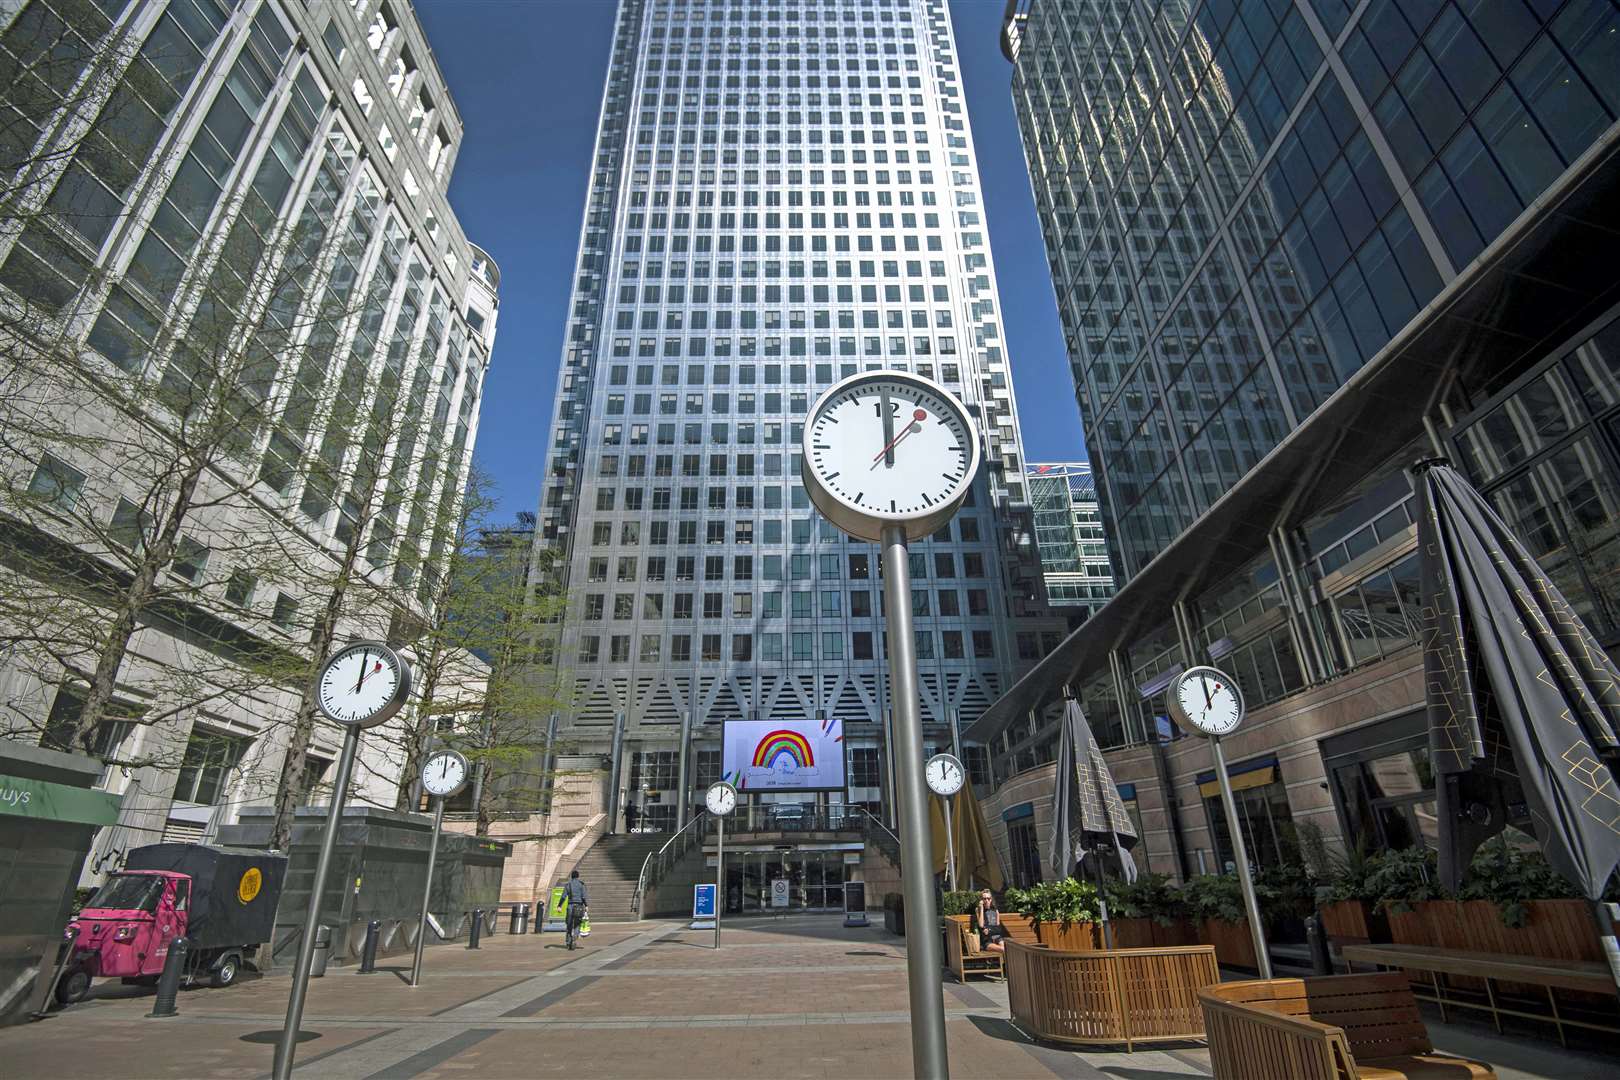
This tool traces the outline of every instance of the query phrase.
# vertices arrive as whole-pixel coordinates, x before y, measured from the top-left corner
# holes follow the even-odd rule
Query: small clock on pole
[[[1188,735],[1208,737],[1233,851],[1235,866],[1246,908],[1261,978],[1270,979],[1271,971],[1262,922],[1221,740],[1238,730],[1246,715],[1246,707],[1240,688],[1228,674],[1211,666],[1194,666],[1183,671],[1173,679],[1167,689],[1167,703],[1172,718]]]
[[[908,981],[914,1072],[918,1077],[948,1077],[943,1008],[939,990],[940,939],[936,930],[918,686],[907,543],[930,535],[949,522],[968,495],[981,464],[981,445],[976,420],[956,397],[936,382],[907,372],[882,369],[849,376],[827,390],[812,407],[804,431],[801,474],[811,501],[824,517],[854,538],[881,543],[892,706],[894,718],[892,756],[895,763],[902,849],[902,887],[907,914]]]
[[[734,812],[738,801],[738,791],[730,782],[720,781],[710,786],[705,795],[705,806],[715,819],[717,829],[715,902],[714,907],[714,948],[718,949],[720,944],[721,921],[726,901],[726,883],[724,865],[724,825],[726,818]]]
[[[422,789],[434,800],[434,816],[419,923],[419,927],[409,985],[415,988],[419,983],[425,942],[428,929],[429,907],[431,897],[437,849],[441,833],[445,801],[460,792],[468,783],[470,772],[469,763],[464,755],[454,750],[440,749],[430,754],[422,767],[420,778]]]

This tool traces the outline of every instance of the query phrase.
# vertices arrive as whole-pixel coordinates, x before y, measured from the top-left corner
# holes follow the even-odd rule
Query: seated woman
[[[1004,952],[1003,940],[1007,935],[1006,928],[1001,924],[1000,913],[993,896],[989,890],[984,890],[980,895],[979,901],[971,913],[971,927],[978,935],[981,950]]]

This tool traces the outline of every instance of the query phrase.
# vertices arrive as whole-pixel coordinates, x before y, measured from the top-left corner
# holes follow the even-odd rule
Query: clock
[[[466,785],[470,772],[467,760],[461,753],[451,750],[438,750],[429,757],[422,768],[421,781],[423,789],[433,796],[447,798],[456,794]]]
[[[950,753],[938,753],[925,762],[924,773],[925,781],[930,790],[939,795],[947,797],[953,795],[961,789],[965,781],[965,771],[960,760]]]
[[[884,370],[855,374],[834,385],[818,399],[810,412],[803,439],[801,474],[815,508],[843,531],[859,539],[881,542],[886,526],[902,526],[909,541],[932,534],[954,515],[967,493],[980,464],[980,442],[976,426],[963,405],[948,390],[931,380],[904,372]]]
[[[369,728],[385,722],[396,714],[409,698],[412,682],[411,668],[394,650],[381,642],[361,641],[344,647],[327,660],[316,679],[317,703],[322,713],[335,722],[346,726]]]
[[[731,784],[722,781],[714,784],[706,791],[705,804],[710,813],[718,817],[725,817],[732,813],[737,803],[737,791]]]
[[[1220,737],[1230,734],[1238,728],[1245,716],[1246,708],[1241,692],[1233,679],[1217,668],[1206,666],[1196,666],[1183,671],[1170,684],[1167,690],[1168,704],[1172,717],[1187,734]]]

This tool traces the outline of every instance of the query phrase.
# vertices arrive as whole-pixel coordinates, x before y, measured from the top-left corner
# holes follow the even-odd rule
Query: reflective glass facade
[[[829,717],[872,726],[850,743],[875,747],[885,686],[878,548],[849,540],[814,513],[799,478],[802,419],[821,391],[852,372],[887,366],[936,378],[967,402],[985,436],[987,465],[961,514],[944,530],[911,548],[914,610],[925,722],[974,717],[1006,686],[1020,660],[1010,623],[1039,600],[1039,567],[1028,522],[1020,445],[977,172],[948,12],[944,0],[623,0],[615,27],[540,506],[540,545],[563,561],[569,600],[557,660],[577,688],[570,724],[577,734],[625,715],[633,738],[660,737],[689,710],[699,724],[740,716]],[[877,769],[866,769],[851,801],[877,800]]]
[[[1337,0],[1106,1],[1036,0],[1015,5],[1006,44],[1015,58],[1013,89],[1090,449],[1123,580],[1136,572],[1378,351],[1566,169],[1620,115],[1620,11],[1608,0],[1532,4],[1519,0],[1375,0],[1356,9]]]

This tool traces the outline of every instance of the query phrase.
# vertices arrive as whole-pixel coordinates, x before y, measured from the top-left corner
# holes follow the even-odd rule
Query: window
[[[244,570],[238,569],[231,572],[226,585],[225,596],[227,603],[239,608],[246,608],[251,605],[256,585],[256,576]]]
[[[286,593],[279,593],[274,604],[272,615],[272,622],[277,626],[285,630],[292,630],[296,628],[299,603],[297,599]]]
[[[850,787],[877,788],[881,787],[881,764],[879,750],[875,747],[855,747],[850,750]]]
[[[176,545],[176,553],[170,567],[171,572],[194,585],[200,583],[204,573],[210,553],[208,548],[189,536],[181,536]]]
[[[1254,866],[1297,865],[1301,859],[1285,787],[1274,764],[1258,769],[1244,770],[1241,765],[1234,767],[1232,779],[1235,800],[1249,859]],[[1200,786],[1215,845],[1218,868],[1225,872],[1235,866],[1227,818],[1221,807],[1218,789],[1212,793],[1203,789],[1217,787],[1212,774],[1207,778],[1199,776]]]
[[[113,542],[132,554],[138,555],[143,551],[153,524],[150,514],[125,498],[120,498],[111,521],[109,536]]]
[[[45,506],[64,512],[71,512],[77,507],[86,479],[85,475],[59,459],[47,453],[41,459],[29,483],[28,494]]]
[[[251,742],[250,738],[217,732],[202,728],[193,728],[178,774],[173,796],[176,801],[204,805],[217,805],[224,794],[231,774],[241,760]]]

